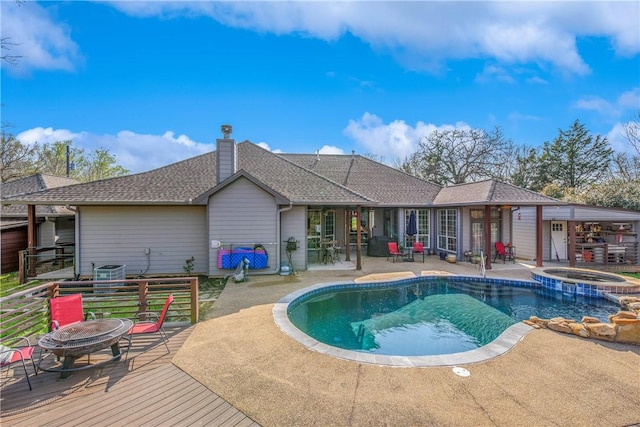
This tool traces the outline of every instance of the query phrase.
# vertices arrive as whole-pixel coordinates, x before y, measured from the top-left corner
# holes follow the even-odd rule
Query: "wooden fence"
[[[78,293],[82,294],[84,311],[93,313],[98,317],[128,318],[133,320],[138,312],[160,312],[168,295],[173,293],[175,300],[166,316],[166,322],[171,323],[175,322],[196,323],[199,315],[198,290],[198,277],[181,277],[179,278],[154,278],[101,281],[62,281],[43,284],[0,298],[0,340],[4,345],[11,344],[20,336],[36,336],[48,332],[50,322],[49,299],[60,296]]]

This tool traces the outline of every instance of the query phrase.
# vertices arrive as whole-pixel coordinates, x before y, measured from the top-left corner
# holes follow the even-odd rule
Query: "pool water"
[[[289,309],[289,318],[296,327],[320,342],[343,349],[386,355],[414,356],[447,354],[468,351],[485,345],[496,339],[507,328],[533,315],[543,318],[562,317],[579,320],[586,315],[598,318],[606,322],[608,315],[615,313],[619,306],[603,299],[571,296],[548,290],[474,282],[456,281],[423,281],[363,289],[348,288],[318,293],[295,302]]]

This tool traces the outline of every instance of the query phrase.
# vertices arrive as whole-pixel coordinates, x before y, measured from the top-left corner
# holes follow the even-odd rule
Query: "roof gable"
[[[2,184],[2,198],[33,193],[50,189],[80,183],[76,179],[39,173],[33,175],[8,181]],[[48,206],[45,205],[36,207],[36,216],[51,215],[74,215],[74,212],[64,206]],[[2,207],[2,217],[27,217],[27,208],[23,205],[6,205]]]
[[[488,204],[503,205],[561,205],[565,203],[556,199],[510,184],[494,180],[486,180],[473,183],[461,184],[454,185],[443,188],[435,199],[433,204],[438,206],[469,205],[484,205]]]

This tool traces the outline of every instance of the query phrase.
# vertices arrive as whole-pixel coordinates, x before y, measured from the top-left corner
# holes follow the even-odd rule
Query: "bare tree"
[[[0,39],[0,51],[2,52],[0,56],[0,61],[7,64],[12,65],[16,65],[22,57],[21,55],[14,55],[6,51],[11,51],[12,47],[19,44],[12,42],[10,37],[4,37]]]
[[[19,44],[12,41],[11,37],[2,37],[0,40],[0,62],[9,64],[10,65],[16,65],[22,57],[21,55],[14,55],[6,52],[9,51],[15,46],[18,46]],[[20,7],[24,2],[24,0],[16,0],[16,2]]]
[[[35,161],[38,150],[38,145],[28,146],[23,144],[12,135],[2,132],[1,136],[0,155],[0,182],[4,182],[32,174],[36,172]]]
[[[638,115],[635,119],[628,122],[624,125],[624,131],[623,136],[631,145],[636,151],[640,156],[640,111],[638,111]]]
[[[437,130],[418,143],[418,150],[401,163],[399,169],[432,182],[443,185],[448,184],[456,184],[491,178],[497,178],[501,179],[507,176],[509,169],[505,163],[507,158],[513,157],[514,150],[512,142],[504,138],[501,128],[497,127],[490,132],[480,129],[465,129]]]

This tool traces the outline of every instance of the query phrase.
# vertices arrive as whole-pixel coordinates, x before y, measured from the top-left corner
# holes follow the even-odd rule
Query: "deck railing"
[[[47,247],[38,247],[30,248],[20,251],[19,256],[19,283],[26,283],[29,277],[35,277],[46,272],[55,271],[74,266],[75,254],[74,255],[75,245],[59,245]]]
[[[576,252],[579,256],[576,257],[576,265],[581,267],[598,266],[613,267],[627,265],[635,265],[638,261],[638,242],[624,242],[619,244],[597,243],[580,243],[576,244]]]
[[[160,312],[168,295],[172,293],[175,299],[166,317],[166,322],[196,323],[199,316],[198,289],[198,277],[180,277],[178,278],[154,278],[102,281],[62,281],[43,284],[0,298],[0,341],[4,344],[12,344],[17,337],[42,335],[48,331],[50,322],[49,299],[70,294],[78,293],[82,294],[84,311],[93,313],[98,317],[128,318],[133,320],[138,312]]]

